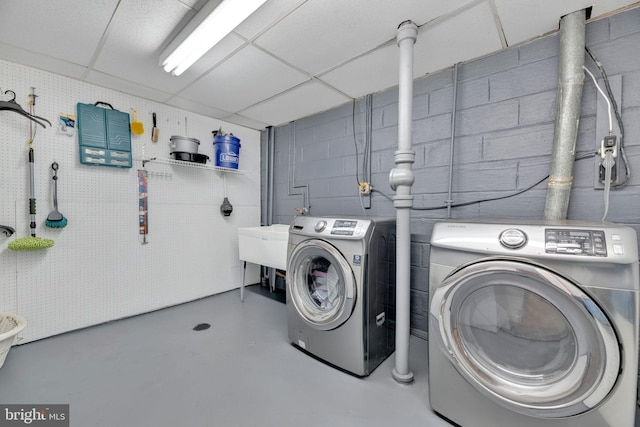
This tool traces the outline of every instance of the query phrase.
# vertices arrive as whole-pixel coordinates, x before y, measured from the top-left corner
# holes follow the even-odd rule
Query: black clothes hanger
[[[3,225],[0,225],[0,232],[2,232],[8,237],[10,237],[15,231],[12,227]]]
[[[12,111],[17,113],[33,121],[38,124],[44,128],[46,128],[45,124],[40,121],[41,120],[49,124],[49,126],[53,126],[47,119],[37,116],[31,114],[24,110],[19,104],[15,102],[16,93],[12,90],[8,90],[3,93],[6,94],[13,93],[13,98],[8,101],[0,101],[0,110]]]

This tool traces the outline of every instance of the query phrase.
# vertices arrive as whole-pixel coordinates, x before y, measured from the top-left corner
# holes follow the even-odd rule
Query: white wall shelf
[[[174,165],[192,168],[204,169],[224,173],[244,174],[248,173],[246,171],[235,169],[219,167],[200,163],[176,160],[168,158],[156,157],[149,158],[134,158],[134,160],[142,162],[142,166],[145,167],[147,163],[156,163],[163,164]]]

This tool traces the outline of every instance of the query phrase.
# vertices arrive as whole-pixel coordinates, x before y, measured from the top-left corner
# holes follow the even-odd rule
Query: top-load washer
[[[394,312],[395,290],[395,219],[379,218],[340,218],[297,216],[289,228],[286,295],[289,338],[294,345],[325,362],[357,376],[367,376],[395,350]]]
[[[429,389],[431,406],[435,412],[461,426],[486,427],[502,426],[539,427],[634,427],[638,357],[638,319],[639,287],[637,237],[634,229],[612,224],[560,221],[538,222],[521,220],[517,223],[501,222],[445,222],[434,225],[430,254]]]

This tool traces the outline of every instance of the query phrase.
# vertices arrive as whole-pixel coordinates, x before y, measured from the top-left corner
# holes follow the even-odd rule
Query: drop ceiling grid
[[[594,2],[589,0],[567,0],[560,2],[551,0],[547,0],[534,2],[515,2],[507,0],[494,0],[502,25],[508,45],[512,46],[551,31],[556,31],[559,27],[559,18],[568,13],[594,5]],[[538,13],[543,8],[546,13]],[[520,19],[525,15],[528,19]]]
[[[266,101],[248,108],[240,113],[254,118],[270,125],[278,125],[286,122],[289,118],[294,116],[300,118],[349,102],[351,99],[327,87],[318,81],[313,80]]]
[[[180,97],[172,97],[167,103],[172,106],[185,110],[190,111],[198,111],[202,114],[212,117],[217,117],[221,119],[225,119],[231,114],[228,112],[204,105],[200,103]]]
[[[425,7],[423,0],[404,0],[401,8],[396,3],[383,0],[361,0],[345,2],[338,0],[308,1],[255,40],[255,43],[295,66],[311,74],[316,75],[375,48],[394,38],[399,24],[408,19],[413,20],[417,25],[421,25],[470,2],[463,0]]]
[[[182,84],[181,89],[188,85],[187,84],[197,80],[227,59],[242,47],[247,41],[233,33],[231,33],[222,40],[180,76],[172,76],[173,79]]]
[[[234,29],[234,32],[249,40],[251,40],[270,26],[279,21],[293,11],[307,0],[270,0],[262,5],[258,10],[251,15],[243,22],[239,26]]]
[[[501,40],[494,22],[492,9],[485,1],[431,25],[426,25],[420,28],[417,41],[414,50],[414,77],[418,77],[435,71],[450,67],[451,65],[469,58],[476,58],[502,49]],[[457,49],[451,49],[453,45]]]
[[[247,45],[240,51],[201,79],[182,92],[180,96],[192,99],[200,99],[203,104],[235,113],[261,100],[275,95],[309,79],[306,75],[290,67],[253,46]]]
[[[337,89],[350,95],[385,90],[389,76],[374,75],[360,83],[360,71],[369,65],[384,64],[383,56],[374,51],[394,40],[397,24],[409,18],[425,29],[442,21],[451,21],[458,33],[470,34],[473,22],[456,20],[465,10],[494,5],[495,17],[481,13],[474,21],[487,20],[486,24],[495,27],[497,19],[502,25],[506,42],[510,46],[557,29],[559,18],[564,14],[592,5],[594,18],[622,7],[639,4],[633,0],[602,0],[595,3],[584,0],[517,2],[501,0],[460,0],[429,2],[422,0],[402,0],[391,2],[387,0],[270,0],[179,78],[168,76],[158,65],[159,53],[172,37],[205,0],[152,0],[130,1],[106,0],[96,3],[61,0],[54,3],[44,0],[32,0],[28,2],[4,2],[0,8],[0,58],[79,79],[169,104],[174,97],[188,98],[181,92],[236,54],[247,43],[253,43],[309,77],[327,76],[325,82],[336,81]],[[489,52],[477,45],[471,49],[468,44],[477,40],[454,34],[452,39],[443,38],[427,42],[439,45],[430,50],[433,57],[419,57],[416,63],[420,71],[417,75],[452,66],[454,62],[473,60]],[[201,102],[202,94],[209,96],[215,90],[202,84],[188,96],[190,101],[228,112],[225,117],[235,121],[237,112]],[[273,88],[291,88],[289,71],[283,74],[285,81],[273,84]],[[216,105],[235,103],[236,92]],[[270,92],[250,105],[263,102],[275,95]],[[291,121],[302,117],[289,108],[295,114],[283,120]],[[358,81],[357,88],[345,90],[353,81]],[[258,117],[248,117],[258,129]],[[245,67],[259,68],[260,64],[246,63]],[[251,84],[248,90],[260,89],[258,84]],[[212,110],[194,110],[204,114]],[[374,82],[385,86],[375,87]],[[346,76],[353,69],[354,75]]]
[[[398,84],[398,46],[394,43],[388,43],[388,44],[355,59],[319,77],[319,79],[325,82],[353,98],[357,98],[394,86]]]
[[[179,84],[174,77],[163,71],[158,62],[159,58],[159,48],[169,36],[172,29],[176,27],[187,14],[189,10],[175,1],[161,3],[163,7],[152,7],[148,0],[144,6],[137,1],[121,3],[119,12],[112,25],[94,66],[95,70],[126,80],[140,83],[146,86],[166,89]]]
[[[0,59],[44,70],[77,79],[82,79],[87,69],[86,67],[71,63],[55,57],[40,54],[0,42]]]
[[[0,40],[14,46],[42,54],[54,56],[76,64],[88,65],[107,25],[119,1],[115,0],[106,0],[98,2],[79,2],[75,0],[61,0],[54,2],[43,0],[32,1],[2,2],[0,17]],[[70,10],[74,13],[64,13]]]
[[[94,71],[90,71],[84,80],[89,83],[107,88],[112,87],[118,87],[120,90],[129,94],[155,101],[162,102],[172,97],[171,93],[131,81],[124,80],[124,79],[100,72]],[[155,86],[160,87],[165,88],[162,86]]]
[[[230,122],[253,129],[264,130],[267,126],[267,124],[258,120],[245,116],[238,114],[233,114],[229,115],[219,116]]]

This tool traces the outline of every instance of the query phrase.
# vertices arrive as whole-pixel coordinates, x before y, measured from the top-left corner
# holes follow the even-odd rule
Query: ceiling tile
[[[275,126],[332,108],[350,101],[350,98],[340,94],[321,83],[316,81],[311,81],[259,104],[240,112],[242,115],[267,124]]]
[[[179,77],[163,72],[158,63],[161,51],[191,20],[199,10],[212,8],[222,0],[101,0],[84,2],[76,0],[0,0],[0,59],[10,61],[89,82],[210,116],[221,116],[253,128],[295,120],[356,98],[397,85],[399,52],[394,39],[398,24],[410,18],[420,27],[414,57],[414,77],[450,67],[456,62],[469,61],[502,49],[504,40],[513,45],[557,29],[560,16],[593,4],[592,18],[597,18],[623,7],[638,6],[637,0],[540,0],[536,1],[480,0],[270,0]]]
[[[634,1],[624,0],[600,0],[596,2],[595,1],[591,2],[592,7],[593,6],[591,18],[596,18],[627,6],[634,4]],[[637,2],[635,2],[635,6],[639,6]]]
[[[251,45],[247,45],[222,64],[214,69],[182,92],[180,96],[217,108],[232,112],[236,112],[288,89],[309,79],[309,77],[256,48]]]
[[[5,44],[0,41],[0,58],[9,61],[55,73],[74,78],[80,79],[85,73],[87,68],[83,66],[77,65],[55,57],[43,55]]]
[[[261,32],[286,16],[307,0],[269,0],[235,29],[234,31],[246,39],[252,39]]]
[[[13,46],[60,59],[84,66],[88,66],[107,26],[120,0],[85,1],[69,0],[31,0],[29,1],[3,1],[1,6],[0,21],[0,41]]]
[[[239,125],[247,127],[252,129],[259,130],[265,129],[267,127],[267,123],[260,122],[246,117],[238,114],[232,114],[234,115],[224,117],[220,116],[220,118],[229,122]]]
[[[385,45],[369,53],[355,59],[319,77],[322,80],[353,98],[358,98],[368,94],[380,91],[398,84],[399,69],[398,60],[399,56],[397,44],[393,42]]]
[[[424,26],[419,29],[418,39],[415,45],[414,56],[414,78],[442,69],[447,68],[458,62],[474,59],[501,49],[502,45],[490,6],[485,1],[446,18]]]
[[[167,102],[167,104],[175,107],[194,112],[207,116],[220,118],[224,118],[230,115],[229,112],[214,108],[180,97],[174,97]]]
[[[116,77],[96,71],[90,71],[85,80],[88,82],[104,87],[116,90],[159,102],[163,102],[171,96],[171,95],[166,92]]]
[[[495,4],[508,45],[511,46],[551,31],[558,30],[559,26],[559,21],[562,16],[577,10],[583,9],[594,4],[593,0],[565,0],[561,1],[553,0],[540,0],[533,2],[515,2],[511,0],[495,0]]]
[[[207,0],[177,0],[184,4],[188,6],[197,10],[199,10],[206,1]]]
[[[550,0],[541,0],[534,2],[514,2],[510,0],[495,0],[496,7],[507,41],[510,46],[559,29],[559,21],[562,16],[572,12],[593,6],[591,15],[592,19],[630,4],[629,0],[600,0],[596,2],[592,0],[566,0],[562,1]]]
[[[413,20],[418,26],[471,2],[466,0],[431,2],[427,8],[423,0],[401,0],[397,1],[379,0],[318,0],[308,1],[258,38],[255,43],[295,66],[314,75],[330,69],[356,56],[363,54],[380,45],[394,38],[399,24],[408,19]]]
[[[163,0],[162,7],[153,8],[149,7],[140,8],[138,2],[124,3],[124,8],[113,25],[108,38],[95,65],[96,70],[125,80],[137,82],[148,87],[162,88],[164,92],[175,93],[179,91],[244,43],[243,40],[234,35],[230,35],[209,52],[182,75],[177,77],[166,73],[159,65],[160,48],[166,40],[172,29],[191,11],[174,0]]]

